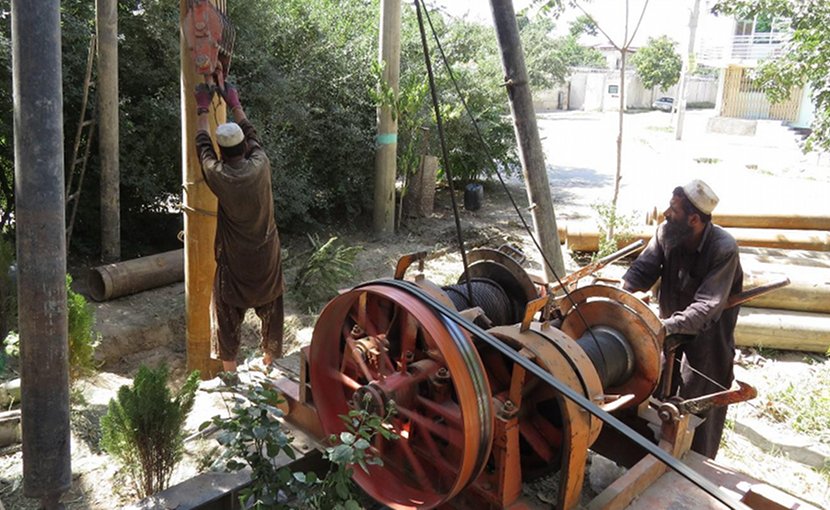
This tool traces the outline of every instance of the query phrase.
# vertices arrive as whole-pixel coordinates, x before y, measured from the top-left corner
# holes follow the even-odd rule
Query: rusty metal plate
[[[631,293],[620,288],[606,285],[589,285],[575,290],[570,293],[570,299],[566,297],[561,298],[560,305],[560,309],[563,315],[567,315],[573,307],[575,302],[578,305],[593,298],[606,298],[622,304],[633,310],[637,315],[641,317],[654,334],[658,337],[662,335],[662,323],[659,318],[650,307]],[[659,344],[662,346],[662,337]]]

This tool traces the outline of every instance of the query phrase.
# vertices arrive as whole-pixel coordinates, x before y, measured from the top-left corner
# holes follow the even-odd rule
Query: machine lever
[[[715,407],[721,407],[740,402],[751,400],[757,396],[757,389],[746,383],[735,380],[729,390],[719,392],[703,396],[676,402],[675,404],[680,411],[685,414],[700,414]]]

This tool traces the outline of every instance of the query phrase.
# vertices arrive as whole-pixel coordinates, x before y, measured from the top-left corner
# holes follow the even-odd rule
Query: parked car
[[[674,99],[671,97],[661,97],[652,103],[652,109],[657,109],[663,111],[668,112],[672,111]]]

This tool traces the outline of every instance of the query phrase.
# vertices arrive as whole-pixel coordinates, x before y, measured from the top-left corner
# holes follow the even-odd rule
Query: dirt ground
[[[121,385],[128,384],[140,365],[168,364],[176,382],[185,378],[184,285],[177,284],[96,305],[97,328],[104,339],[96,355],[103,364],[100,374],[76,384],[73,390],[73,487],[64,499],[70,510],[116,508],[136,498],[119,469],[98,447],[100,418],[106,410],[106,404]],[[426,277],[440,285],[455,283],[462,270],[448,190],[439,188],[434,214],[427,218],[405,220],[397,235],[383,240],[351,226],[318,233],[321,239],[334,234],[346,243],[363,247],[356,258],[354,281],[342,282],[344,287],[375,278],[390,277],[399,255],[425,250],[432,254],[425,267]],[[540,123],[550,162],[554,152],[563,165],[548,165],[559,221],[596,221],[590,205],[605,193],[609,197],[608,165],[600,161],[572,162],[573,150],[560,143],[567,116]],[[830,506],[830,479],[827,469],[811,469],[774,452],[765,452],[730,429],[717,461],[748,473],[821,506]],[[530,238],[524,230],[504,191],[489,182],[485,187],[485,201],[480,211],[459,211],[467,249],[478,246],[496,247],[504,242],[511,242],[530,256],[529,269],[540,270]],[[298,261],[308,249],[308,239],[304,236],[282,236],[287,259],[286,277],[290,287],[286,297],[286,351],[292,351],[309,342],[316,316],[297,309],[290,285]],[[9,509],[35,509],[35,502],[22,497],[21,482],[22,455],[18,445],[0,451],[0,501]],[[642,151],[654,151],[647,158],[669,157],[668,134],[648,128],[666,120],[651,113],[636,120],[642,130],[631,133],[633,158]],[[187,442],[185,460],[174,475],[174,483],[207,468],[216,442],[195,438]],[[744,373],[754,384],[773,384],[762,374],[778,363],[777,354],[760,363],[751,351],[744,351]],[[210,417],[211,410],[223,406],[215,394],[204,394],[187,425],[188,434]],[[257,322],[250,312],[243,330],[243,354],[250,356],[256,353]],[[800,372],[802,366],[813,362],[800,355],[787,355],[788,370],[773,371],[777,381]],[[814,174],[793,177],[794,170],[776,168],[769,171],[808,187],[817,183]],[[508,187],[527,218],[525,190],[515,178]],[[633,203],[632,192],[636,184],[651,177],[633,173],[624,183],[629,191],[622,203]],[[646,199],[643,211],[663,202],[671,187]],[[753,413],[745,410],[743,403],[729,414],[733,422]],[[579,267],[579,261],[566,254],[566,269],[570,272]],[[758,176],[758,189],[766,189],[768,174]],[[637,141],[649,134],[666,139],[657,143],[651,135],[647,144]],[[606,275],[618,278],[622,268],[609,268]],[[711,154],[717,149],[703,141],[698,144]],[[589,116],[573,126],[586,126],[596,116]],[[674,180],[685,179],[684,172],[678,171],[669,176]],[[690,159],[703,152],[690,148],[686,154]],[[83,291],[82,278],[76,277],[79,290]],[[603,131],[594,134],[596,140],[607,134]],[[732,157],[717,153],[726,162]],[[741,172],[753,172],[744,165]],[[459,192],[458,204],[464,203]]]

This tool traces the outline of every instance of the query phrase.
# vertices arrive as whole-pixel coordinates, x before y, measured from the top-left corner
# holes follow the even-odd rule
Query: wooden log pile
[[[768,348],[805,351],[827,354],[830,349],[830,215],[753,215],[738,213],[713,214],[713,222],[727,229],[736,239],[740,247],[745,290],[785,276],[791,280],[790,285],[755,299],[742,306],[736,331],[736,343],[741,346],[762,346]],[[571,251],[590,252],[598,250],[601,233],[594,226],[576,223],[560,223],[559,236]],[[631,237],[620,240],[620,247],[640,238],[647,242],[654,235],[658,223],[664,219],[656,208],[646,216],[646,225],[634,228]]]

